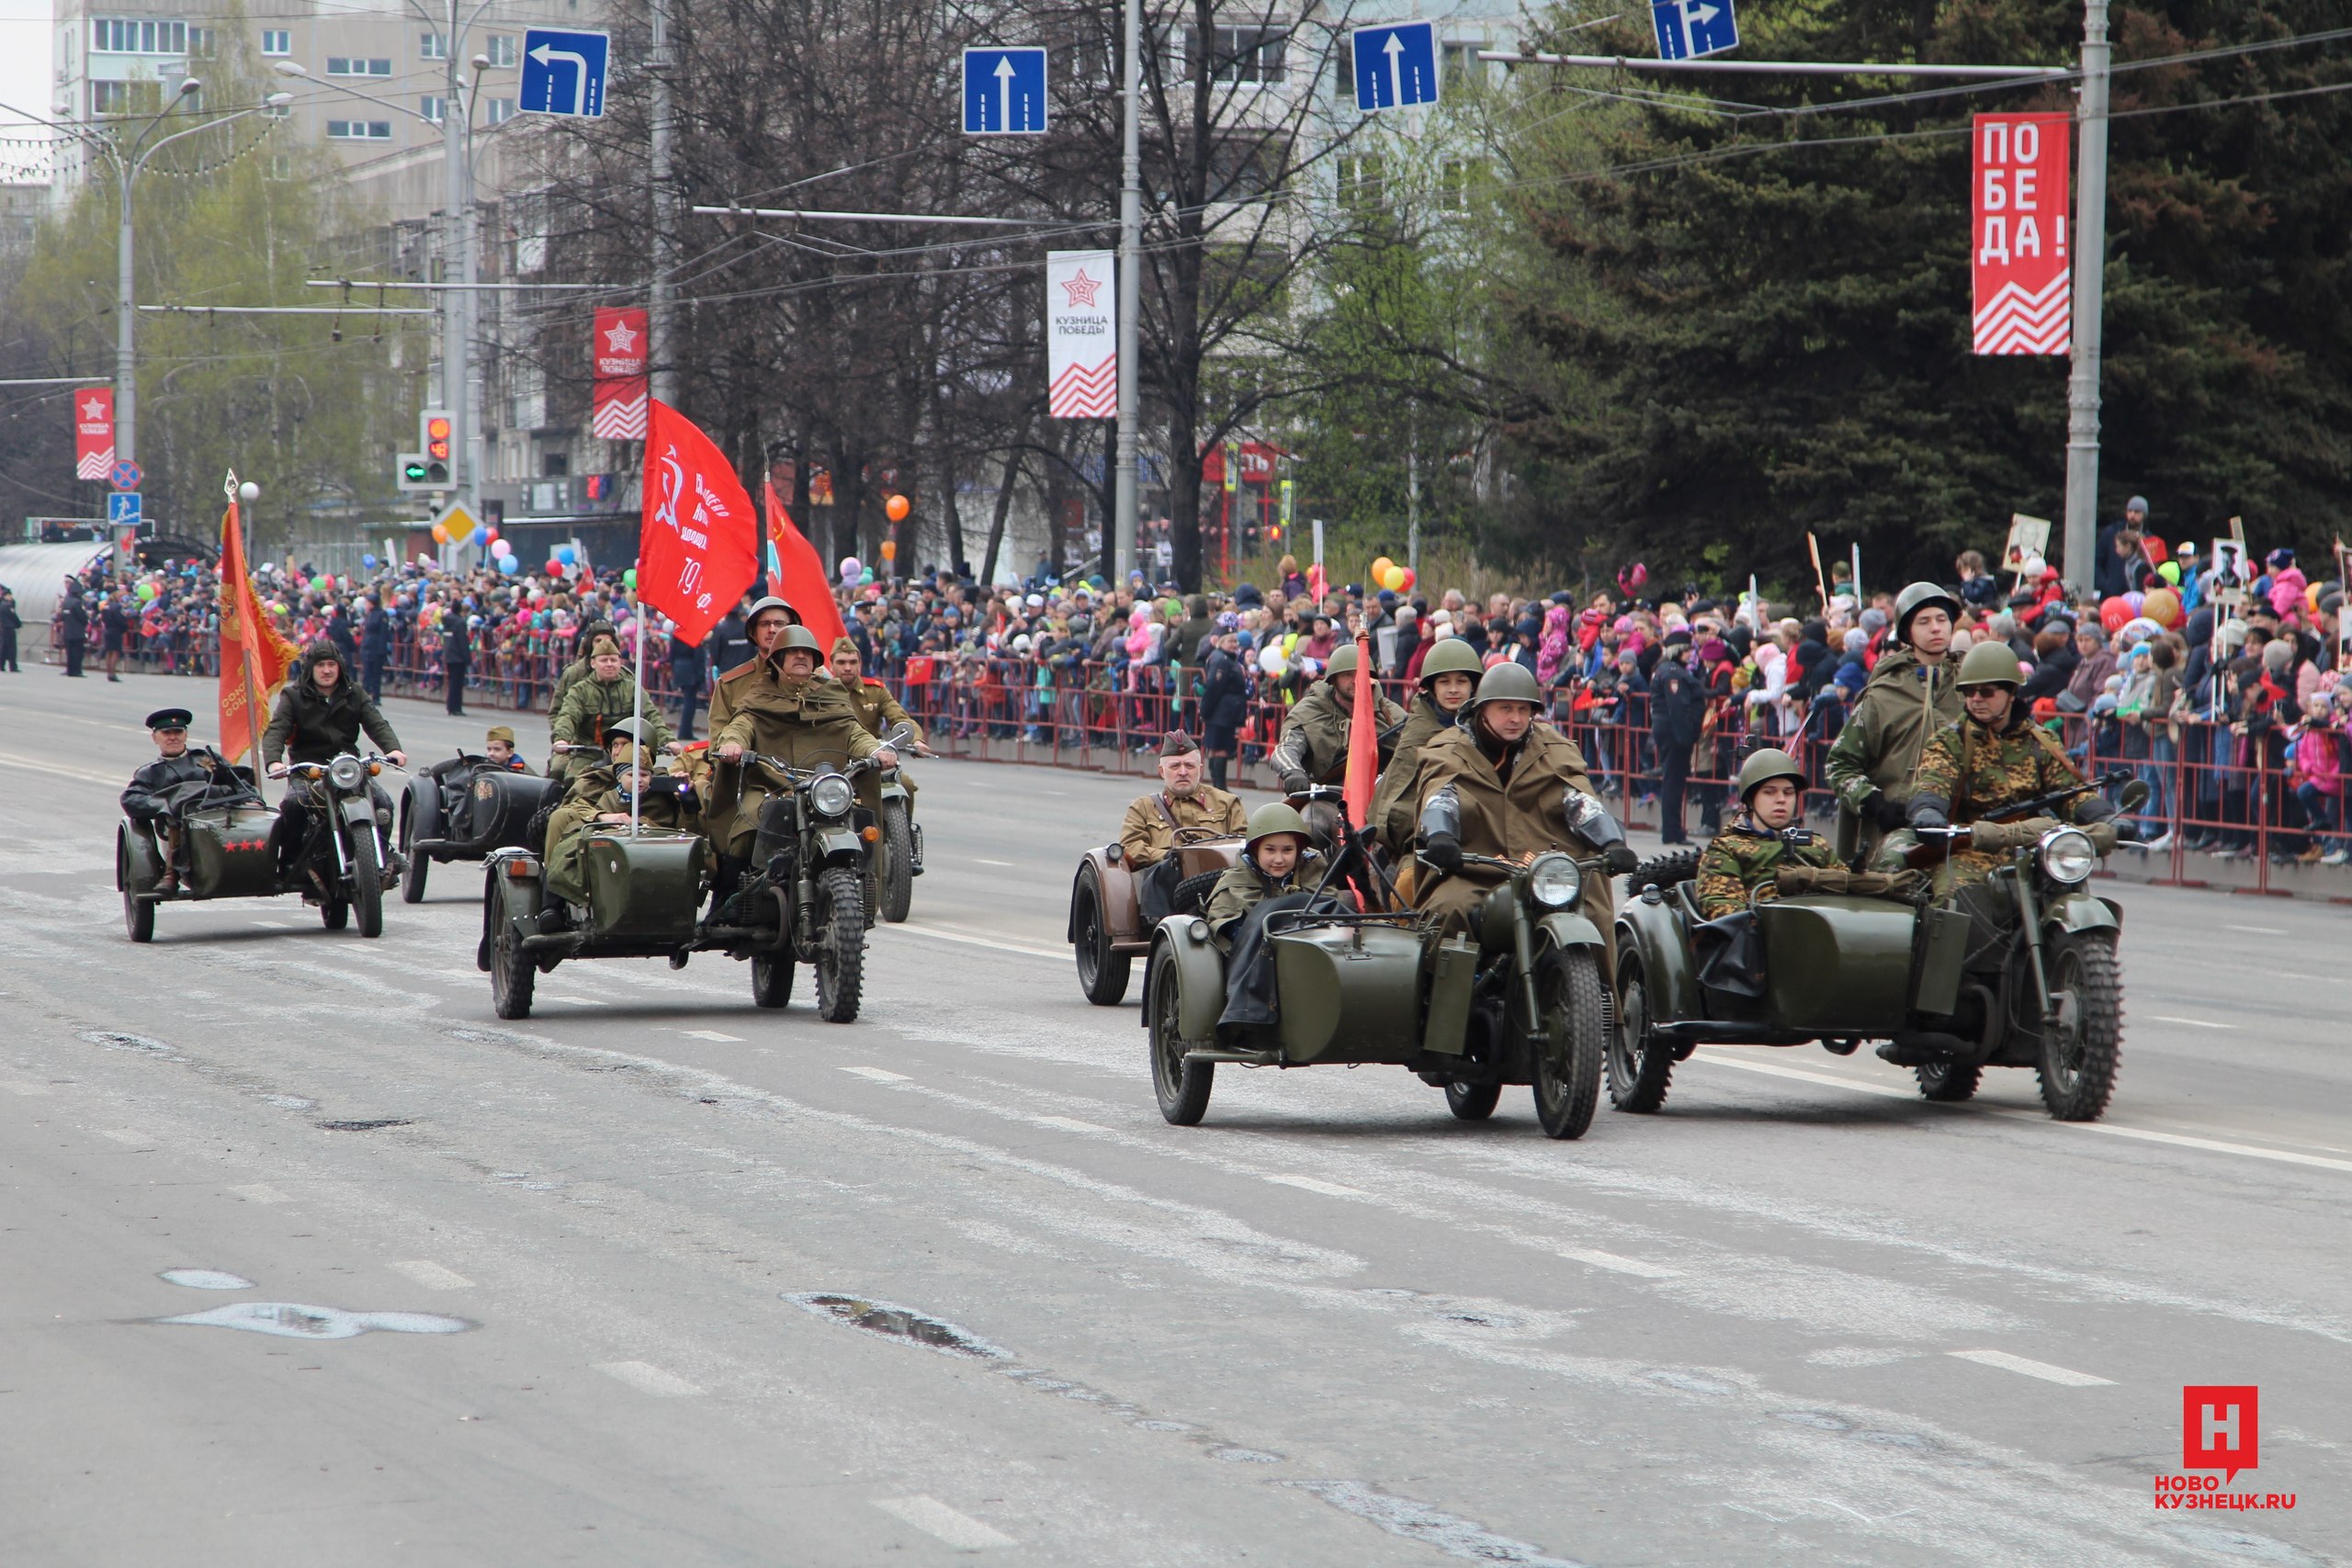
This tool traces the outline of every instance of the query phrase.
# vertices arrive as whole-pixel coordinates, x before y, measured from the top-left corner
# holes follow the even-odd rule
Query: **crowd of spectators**
[[[1897,583],[1857,593],[1841,563],[1802,609],[1690,586],[1665,592],[1636,564],[1604,590],[1484,596],[1328,581],[1285,557],[1267,586],[1188,593],[1135,578],[982,586],[945,570],[878,582],[856,570],[835,589],[842,619],[868,672],[888,680],[938,741],[1012,740],[1050,752],[1107,747],[1148,750],[1172,727],[1199,734],[1215,783],[1271,750],[1283,716],[1342,642],[1365,634],[1377,676],[1402,693],[1439,638],[1463,638],[1487,666],[1515,660],[1533,673],[1607,793],[1653,801],[1668,759],[1689,758],[1690,794],[1711,831],[1744,751],[1768,742],[1798,755],[1817,788],[1826,750],[1887,646]],[[2023,698],[2086,764],[2136,771],[2154,796],[2134,828],[2143,844],[2306,863],[2347,860],[2345,779],[2352,682],[2340,680],[2340,584],[2312,580],[2284,548],[2240,570],[2156,540],[2139,499],[2101,537],[2099,596],[2075,596],[2039,558],[1997,572],[1973,549],[1955,560],[1949,585],[1962,604],[1953,653],[1988,637],[2008,642],[2029,668]],[[262,602],[291,642],[335,641],[366,689],[520,709],[539,705],[589,625],[606,620],[633,646],[637,610],[622,573],[446,571],[417,562],[337,578],[290,563],[256,570]],[[107,665],[197,676],[217,672],[218,592],[209,566],[181,560],[118,583],[101,564],[74,587],[57,620]],[[675,638],[658,613],[647,623],[648,683],[690,739],[708,680],[742,659],[745,598],[698,649]],[[1696,680],[1657,682],[1667,659],[1682,660]]]

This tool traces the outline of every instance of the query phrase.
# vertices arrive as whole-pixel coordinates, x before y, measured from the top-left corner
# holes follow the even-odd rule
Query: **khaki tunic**
[[[1340,707],[1329,680],[1317,683],[1289,712],[1271,761],[1278,774],[1302,771],[1315,783],[1334,784],[1343,783],[1353,716]],[[1407,722],[1405,710],[1374,689],[1375,729],[1384,733]]]
[[[1239,836],[1246,830],[1247,814],[1238,796],[1203,783],[1190,798],[1179,799],[1168,796],[1165,791],[1137,797],[1126,810],[1119,838],[1126,865],[1138,872],[1154,864],[1173,851],[1178,829],[1210,829],[1223,835]],[[1159,806],[1163,801],[1169,809],[1164,815]]]
[[[1278,881],[1262,873],[1245,857],[1225,872],[1215,886],[1206,903],[1204,917],[1214,942],[1222,952],[1231,952],[1229,928],[1264,899],[1291,893],[1310,891],[1320,878],[1324,869],[1321,859],[1312,849],[1303,852],[1289,875]]]
[[[1900,648],[1884,656],[1873,671],[1826,761],[1826,779],[1839,804],[1838,849],[1849,858],[1876,850],[1883,832],[1861,814],[1863,804],[1882,791],[1895,804],[1906,806],[1914,791],[1914,778],[1928,741],[1937,729],[1959,720],[1963,712],[1956,686],[1957,662],[1949,657],[1934,666],[1926,665],[1911,649]]]
[[[1429,741],[1456,727],[1456,716],[1445,713],[1426,694],[1420,694],[1410,704],[1408,716],[1396,741],[1392,754],[1379,776],[1367,826],[1381,838],[1392,854],[1400,858],[1410,852],[1416,827],[1411,791],[1420,751]]]
[[[1532,725],[1507,784],[1478,748],[1474,728],[1458,728],[1440,735],[1423,746],[1412,792],[1416,819],[1438,790],[1453,784],[1460,803],[1462,847],[1465,852],[1518,860],[1555,848],[1586,861],[1592,852],[1567,827],[1566,789],[1594,795],[1579,748],[1547,724]],[[1504,875],[1487,867],[1467,867],[1442,878],[1423,866],[1415,891],[1416,906],[1453,930],[1465,926],[1470,913]],[[1586,877],[1580,908],[1610,944],[1606,950],[1613,974],[1613,879],[1596,871]]]
[[[608,682],[592,677],[574,683],[550,714],[550,740],[560,744],[602,745],[609,727],[636,714],[639,694],[631,673],[627,671]],[[643,710],[644,726],[651,746],[657,750],[673,739],[658,702],[646,694]],[[557,753],[549,776],[568,777],[579,771],[582,761],[571,754]]]
[[[737,708],[722,728],[713,731],[713,747],[733,742],[751,751],[777,758],[793,768],[841,767],[881,750],[880,741],[858,721],[838,682],[811,676],[801,680],[752,679],[737,685]],[[781,787],[763,768],[738,767],[741,795],[730,819],[710,810],[709,830],[722,853],[748,856],[756,837],[760,807]],[[870,773],[861,780],[862,794],[871,796],[873,783]]]
[[[894,727],[903,725],[911,731],[911,744],[920,745],[926,739],[922,727],[916,723],[882,682],[865,677],[854,689],[843,684],[843,693],[864,727],[877,737],[888,734]],[[917,787],[910,773],[902,763],[898,772],[899,782],[910,797],[910,807]]]
[[[628,808],[618,792],[616,772],[609,766],[594,765],[582,769],[549,820],[544,846],[547,886],[557,896],[576,906],[588,902],[582,865],[586,845],[600,814],[626,812]],[[648,795],[640,808],[640,820],[645,826],[668,830],[691,830],[684,803],[673,795]]]

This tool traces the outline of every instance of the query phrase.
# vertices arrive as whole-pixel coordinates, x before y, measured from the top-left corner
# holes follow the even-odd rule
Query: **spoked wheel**
[[[124,919],[128,937],[135,943],[152,942],[155,920],[155,901],[140,897],[135,892],[126,888],[122,894]]]
[[[379,938],[382,931],[382,883],[377,839],[373,831],[353,834],[352,848],[354,895],[353,907],[358,917],[358,933],[365,938]]]
[[[1540,962],[1535,982],[1540,1013],[1534,1043],[1533,1097],[1540,1124],[1547,1138],[1579,1138],[1589,1127],[1598,1102],[1610,1021],[1608,1002],[1596,953],[1589,948],[1547,953]]]
[[[855,1021],[860,1007],[865,923],[863,875],[854,867],[838,866],[827,870],[819,877],[816,915],[819,939],[815,960],[819,1015],[824,1021],[843,1023]]]
[[[1213,1088],[1215,1063],[1184,1061],[1187,1046],[1180,1031],[1177,964],[1166,959],[1148,967],[1152,1022],[1149,1038],[1155,1092],[1163,1118],[1171,1124],[1184,1126],[1196,1125],[1204,1117]]]
[[[1456,1119],[1467,1122],[1481,1122],[1490,1117],[1499,1102],[1501,1089],[1500,1083],[1481,1084],[1460,1082],[1448,1082],[1444,1089],[1448,1109]]]
[[[2065,1003],[2060,1018],[2043,1030],[2039,1071],[2041,1096],[2051,1115],[2064,1121],[2094,1121],[2102,1114],[2112,1093],[2120,1064],[2121,1024],[2119,968],[2111,938],[2101,932],[2063,939],[2051,948],[2051,977],[2053,987]]]
[[[413,818],[403,817],[400,848],[407,863],[401,883],[401,896],[403,902],[413,905],[421,902],[425,894],[430,864],[429,857],[414,850],[415,829]]]
[[[1103,917],[1103,903],[1097,875],[1090,865],[1080,876],[1074,890],[1072,923],[1077,967],[1081,987],[1088,999],[1099,1007],[1123,1004],[1129,981],[1132,955],[1112,952],[1111,937]]]
[[[502,897],[496,912],[492,976],[494,1009],[499,1018],[512,1020],[527,1018],[530,1013],[537,973],[535,963],[524,949],[513,919]]]
[[[905,805],[892,801],[883,806],[882,816],[880,916],[892,924],[905,921],[910,912],[913,856],[912,832]]]
[[[1979,1086],[1983,1069],[1981,1064],[1963,1064],[1950,1060],[1920,1064],[1915,1070],[1920,1091],[1927,1100],[1940,1102],[1961,1102],[1972,1099]]]
[[[323,899],[320,907],[320,915],[323,928],[332,931],[341,931],[348,927],[351,911],[350,902],[337,895],[331,895]]]
[[[1637,954],[1622,949],[1618,965],[1618,1020],[1607,1050],[1607,1083],[1611,1103],[1620,1111],[1647,1114],[1660,1110],[1667,1100],[1675,1057],[1674,1050],[1657,1036],[1646,986],[1646,976]]]

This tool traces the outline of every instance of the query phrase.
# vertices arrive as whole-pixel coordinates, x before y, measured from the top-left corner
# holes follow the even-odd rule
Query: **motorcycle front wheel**
[[[816,908],[817,937],[815,962],[819,1013],[824,1021],[844,1023],[855,1021],[860,1007],[865,923],[863,876],[855,867],[837,866],[824,871],[818,879]]]
[[[352,877],[354,892],[352,906],[357,915],[359,934],[364,938],[379,938],[383,929],[382,876],[376,835],[371,831],[352,834]]]
[[[1548,953],[1539,961],[1536,977],[1537,1000],[1541,1012],[1533,1043],[1533,1097],[1541,1128],[1549,1139],[1579,1138],[1589,1126],[1600,1096],[1610,1011],[1597,954],[1590,947]]]
[[[2050,1115],[2059,1120],[2088,1122],[2100,1118],[2112,1094],[2120,1064],[2121,1040],[2120,970],[2111,933],[2094,931],[2058,940],[2048,952],[2053,990],[2072,1003],[2062,1021],[2043,1028],[2038,1068],[2041,1093]]]

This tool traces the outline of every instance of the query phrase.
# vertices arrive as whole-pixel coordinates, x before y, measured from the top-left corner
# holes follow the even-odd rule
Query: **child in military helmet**
[[[1782,750],[1760,749],[1747,760],[1736,779],[1742,810],[1704,849],[1698,862],[1696,895],[1702,919],[1712,921],[1748,910],[1752,901],[1769,901],[1778,896],[1774,878],[1782,864],[1824,868],[1838,864],[1828,843],[1821,836],[1795,825],[1802,807],[1804,772],[1794,759]]]
[[[1205,917],[1212,937],[1221,950],[1230,953],[1238,924],[1252,908],[1268,897],[1308,890],[1320,871],[1319,858],[1309,846],[1308,829],[1297,811],[1286,804],[1273,803],[1260,807],[1249,818],[1243,856],[1215,883],[1206,906]]]

